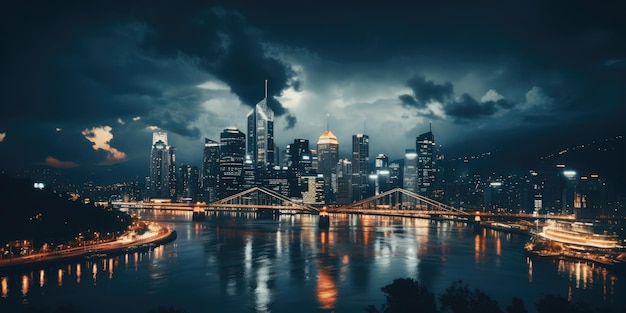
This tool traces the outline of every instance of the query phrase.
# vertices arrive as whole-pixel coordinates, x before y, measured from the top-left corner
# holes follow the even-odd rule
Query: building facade
[[[220,144],[221,148],[220,159],[220,170],[218,196],[221,199],[243,191],[244,185],[244,167],[246,143],[245,134],[234,127],[227,127],[220,135]]]
[[[257,103],[253,109],[247,114],[247,145],[246,152],[251,158],[257,171],[264,171],[268,168],[272,168],[275,164],[276,159],[275,152],[277,150],[274,143],[274,112],[267,106],[267,93],[266,97]]]
[[[327,203],[334,200],[332,185],[332,177],[335,173],[336,168],[338,161],[338,142],[336,137],[330,130],[326,130],[319,138],[317,143],[318,165],[318,173],[323,176],[325,183],[325,196]]]
[[[172,176],[176,177],[172,173],[172,167],[175,167],[173,154],[174,149],[167,144],[167,133],[163,132],[154,132],[151,152],[150,173],[148,189],[148,198],[171,198],[173,193],[171,189],[175,189],[175,178],[172,182]]]
[[[369,182],[368,178],[369,172],[369,137],[364,134],[357,134],[352,136],[352,196],[353,194],[352,201],[354,202],[359,201],[368,197],[371,196],[368,191],[368,186]]]
[[[432,193],[435,182],[436,165],[435,162],[435,142],[433,133],[429,131],[429,132],[419,135],[416,139],[416,148],[418,164],[418,175],[417,190],[418,194],[429,197],[432,196]]]
[[[205,137],[205,141],[203,153],[202,180],[201,186],[202,192],[202,199],[208,203],[214,202],[218,200],[218,189],[220,165],[220,143]]]

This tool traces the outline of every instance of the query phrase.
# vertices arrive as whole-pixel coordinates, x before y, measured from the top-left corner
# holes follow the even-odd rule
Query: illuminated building
[[[572,214],[574,206],[574,196],[576,181],[576,177],[577,173],[572,170],[566,170],[562,172],[566,179],[565,188],[564,186],[562,197],[562,205],[561,214]]]
[[[574,213],[577,220],[592,220],[600,217],[609,215],[607,208],[607,191],[606,182],[596,174],[590,174],[592,175],[581,176],[580,180],[576,186],[573,200]]]
[[[335,192],[336,199],[336,203],[341,205],[350,204],[352,201],[352,164],[349,160],[345,159],[341,159],[338,163],[336,169],[336,175],[334,175],[335,178],[333,182]]]
[[[375,161],[376,178],[375,193],[377,195],[383,192],[390,190],[390,180],[389,161],[387,156],[383,154],[377,154]]]
[[[416,147],[418,162],[418,177],[417,190],[420,195],[431,196],[435,182],[435,149],[434,151],[435,143],[433,133],[430,131],[420,135],[416,139]]]
[[[327,201],[332,201],[333,197],[332,196],[333,191],[331,186],[332,176],[334,174],[338,160],[338,142],[336,137],[330,130],[326,130],[319,138],[317,143],[318,165],[318,173],[323,176],[325,183],[325,197]]]
[[[404,166],[403,189],[416,193],[417,193],[417,183],[418,179],[417,174],[418,163],[417,154],[415,149],[406,149],[405,154]]]
[[[234,127],[227,127],[220,135],[220,143],[221,147],[220,160],[220,171],[218,193],[220,199],[237,193],[243,191],[244,179],[243,171],[245,155],[245,134]]]
[[[307,189],[303,187],[302,176],[314,173],[313,172],[312,165],[312,154],[309,145],[309,141],[305,139],[294,139],[293,144],[288,145],[288,149],[285,154],[289,156],[289,160],[287,163],[290,194],[291,197],[300,198],[302,197],[302,193]]]
[[[247,153],[251,158],[257,171],[264,171],[272,167],[275,163],[274,127],[274,112],[267,106],[267,81],[265,81],[266,87],[265,98],[258,102],[252,110],[247,115],[248,128],[247,137]],[[260,173],[256,173],[258,178]]]
[[[366,198],[371,195],[368,192],[369,159],[369,137],[364,134],[357,134],[352,136],[352,176],[353,201],[359,201]]]
[[[184,164],[179,167],[178,176],[178,187],[177,194],[179,198],[182,202],[188,202],[195,203],[198,199],[198,195],[200,188],[199,181],[200,183],[199,175],[199,171],[198,167]]]
[[[150,174],[149,185],[149,190],[148,194],[150,198],[171,198],[171,188],[175,188],[175,181],[171,181],[172,176],[171,171],[172,163],[174,159],[172,155],[174,149],[167,144],[167,133],[163,132],[153,132],[153,142],[151,152]]]
[[[218,184],[220,165],[220,143],[205,137],[205,142],[203,154],[202,181],[203,200],[210,203],[218,200]]]

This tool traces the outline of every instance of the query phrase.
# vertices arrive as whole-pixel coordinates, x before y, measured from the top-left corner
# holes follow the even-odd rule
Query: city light
[[[565,170],[563,173],[565,177],[570,178],[570,179],[575,177],[577,173],[575,172],[577,171],[569,170]]]

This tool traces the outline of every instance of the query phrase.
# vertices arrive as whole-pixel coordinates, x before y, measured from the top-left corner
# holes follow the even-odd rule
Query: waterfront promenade
[[[49,251],[29,254],[29,255],[7,258],[0,260],[0,271],[8,268],[31,265],[37,263],[58,261],[63,260],[82,257],[96,256],[108,253],[112,253],[128,249],[136,249],[170,241],[176,239],[176,234],[175,230],[165,228],[157,223],[149,223],[147,231],[138,236],[134,231],[130,231],[112,241],[87,245],[56,251]]]

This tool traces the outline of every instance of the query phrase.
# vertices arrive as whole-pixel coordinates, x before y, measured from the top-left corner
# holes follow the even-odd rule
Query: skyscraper
[[[170,154],[174,149],[167,144],[167,133],[163,132],[153,132],[153,142],[151,152],[150,174],[149,197],[154,198],[170,198],[171,172],[170,174],[173,159]]]
[[[369,160],[369,137],[364,134],[357,134],[352,136],[352,169],[353,201],[358,201],[366,198],[369,196],[368,191]]]
[[[428,196],[430,197],[432,193],[432,189],[435,182],[435,157],[434,153],[435,143],[432,131],[419,135],[416,139],[416,147],[418,162],[418,177],[417,192],[421,195]]]
[[[375,194],[379,194],[384,192],[390,190],[390,180],[389,161],[388,157],[384,154],[378,154],[375,159],[376,181],[376,185]]]
[[[341,205],[350,204],[353,198],[352,193],[352,163],[347,159],[341,159],[338,163],[336,169],[336,173],[335,178],[333,182],[334,187],[333,188],[336,192],[336,203]]]
[[[293,197],[300,198],[305,190],[303,187],[304,182],[301,177],[312,173],[312,160],[311,151],[309,147],[309,140],[305,139],[294,139],[293,144],[288,145],[288,151],[289,159],[287,169],[288,167],[288,176],[290,192],[290,196]]]
[[[197,198],[199,190],[200,183],[199,175],[199,171],[197,167],[186,164],[182,164],[179,168],[178,173],[178,179],[177,194],[180,201],[187,202],[195,203],[198,199]]]
[[[417,193],[418,171],[417,173],[418,165],[418,161],[417,154],[415,149],[406,149],[405,153],[404,166],[403,189],[416,193]]]
[[[245,134],[234,127],[227,127],[220,135],[220,172],[218,194],[220,199],[237,193],[243,190],[244,180],[244,175],[243,171],[245,156],[245,146],[246,148]]]
[[[325,181],[325,197],[327,201],[333,201],[332,193],[334,192],[331,187],[332,177],[338,162],[338,142],[336,137],[330,130],[326,130],[319,138],[317,143],[318,163],[318,174],[322,175]]]
[[[248,128],[247,137],[247,153],[251,158],[257,170],[264,171],[269,167],[271,168],[274,164],[275,160],[274,129],[274,112],[267,106],[267,81],[265,81],[265,98],[258,102],[252,110],[247,115]]]
[[[202,180],[202,184],[203,200],[210,203],[218,200],[218,192],[217,194],[220,165],[220,143],[205,137],[205,141],[203,155]]]

